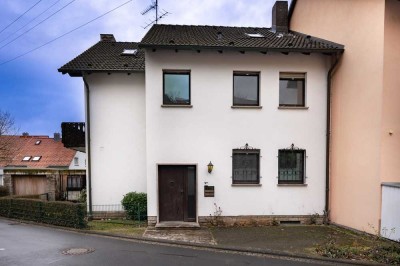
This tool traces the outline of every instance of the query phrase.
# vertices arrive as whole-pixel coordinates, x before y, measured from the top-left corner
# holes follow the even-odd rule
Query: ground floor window
[[[75,175],[69,175],[67,178],[67,189],[68,191],[72,191],[74,190],[79,191],[85,188],[86,186],[86,182],[85,176]]]
[[[232,175],[233,184],[259,184],[260,180],[260,149],[255,149],[251,147],[247,144],[243,147],[238,149],[233,149],[232,159],[233,177]]]
[[[295,148],[293,144],[289,149],[283,149],[279,150],[278,157],[279,170],[278,181],[279,184],[303,184],[305,175],[305,165],[306,151],[302,149]]]

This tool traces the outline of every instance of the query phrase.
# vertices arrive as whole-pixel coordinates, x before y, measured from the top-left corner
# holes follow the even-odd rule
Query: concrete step
[[[200,225],[198,223],[194,222],[173,221],[172,221],[169,221],[165,222],[160,222],[155,225],[155,228],[158,229],[200,229]]]

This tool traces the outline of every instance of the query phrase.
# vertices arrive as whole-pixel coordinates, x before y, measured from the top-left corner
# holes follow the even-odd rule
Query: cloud
[[[147,6],[151,4],[151,0],[136,0],[54,42],[5,65],[0,66],[0,97],[2,104],[14,115],[22,130],[32,132],[32,134],[51,134],[59,130],[61,121],[83,121],[83,88],[81,79],[64,76],[57,72],[57,68],[72,59],[97,42],[101,33],[113,33],[118,41],[140,41],[148,29],[141,28],[154,18],[154,12],[150,12],[144,16],[140,14]],[[248,26],[271,26],[271,11],[274,0],[183,0],[179,1],[167,0],[159,0],[160,10],[166,9],[170,14],[161,20],[161,23],[170,24]],[[84,24],[123,3],[128,0],[75,0],[73,3],[14,42],[0,50],[0,63],[13,58],[46,43],[63,34]],[[73,0],[46,0],[39,4],[10,27],[0,34],[0,41],[11,34],[37,16],[52,4],[56,3],[52,8],[38,18],[27,27],[15,34],[14,38]],[[37,2],[37,0],[3,0],[0,12],[0,25],[7,25]]]

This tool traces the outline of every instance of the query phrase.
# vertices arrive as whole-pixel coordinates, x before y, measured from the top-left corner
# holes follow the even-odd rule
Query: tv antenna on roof
[[[155,10],[155,19],[151,21],[146,25],[143,28],[145,29],[151,25],[156,24],[158,24],[158,21],[169,14],[170,14],[169,12],[163,9],[162,10],[161,14],[159,14],[159,11],[158,0],[152,0],[152,2],[145,10],[140,13],[143,15],[144,15],[151,11],[151,10]]]

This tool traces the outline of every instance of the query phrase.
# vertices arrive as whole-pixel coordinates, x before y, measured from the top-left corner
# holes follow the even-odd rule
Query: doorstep
[[[155,228],[160,229],[200,229],[200,227],[199,223],[195,222],[191,222],[175,221],[165,221],[163,222],[158,222],[155,226]]]

